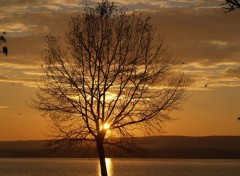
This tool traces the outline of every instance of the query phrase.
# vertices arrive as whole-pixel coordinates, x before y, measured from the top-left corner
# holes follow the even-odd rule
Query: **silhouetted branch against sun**
[[[7,42],[7,41],[4,35],[8,34],[5,32],[4,31],[0,37],[0,45]],[[7,46],[3,46],[2,48],[2,52],[1,50],[0,52],[6,55],[6,57],[8,53],[8,49]]]
[[[84,13],[70,19],[65,41],[51,35],[46,37],[47,48],[43,53],[43,70],[46,75],[42,78],[42,82],[36,94],[38,98],[33,101],[34,106],[48,116],[54,130],[54,137],[67,143],[71,141],[95,141],[97,148],[100,160],[102,175],[107,175],[106,170],[104,145],[116,146],[122,148],[128,148],[135,128],[145,129],[147,131],[160,131],[163,122],[170,119],[168,115],[171,111],[177,109],[185,95],[188,83],[182,73],[177,73],[174,69],[178,64],[165,44],[162,36],[158,34],[156,29],[150,22],[150,18],[144,18],[139,14],[135,12],[127,13],[107,0],[103,0],[97,7],[86,6]]]
[[[225,11],[225,13],[227,13],[233,11],[238,8],[240,8],[240,0],[225,0],[225,2],[221,4],[221,5]]]

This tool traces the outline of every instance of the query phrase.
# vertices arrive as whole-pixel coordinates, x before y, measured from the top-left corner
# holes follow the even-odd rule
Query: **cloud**
[[[22,78],[16,77],[18,78],[12,78],[0,76],[0,82],[6,83],[10,83],[10,85],[14,86],[16,84],[22,84],[23,86],[30,87],[37,87],[37,82],[38,80],[34,78]]]
[[[223,73],[227,76],[232,76],[230,77],[235,76],[237,76],[235,77],[239,80],[237,81],[240,81],[239,77],[240,75],[240,65],[238,64],[234,64],[234,65],[226,67],[223,72],[225,72]]]
[[[7,106],[1,106],[0,104],[0,110],[3,109],[9,109],[11,107]]]
[[[221,49],[222,48],[230,47],[230,43],[228,41],[214,40],[209,40],[211,41],[206,41],[205,44],[209,44]]]
[[[238,13],[225,14],[219,9],[205,9],[183,8],[169,8],[158,11],[149,11],[145,10],[143,15],[152,17],[152,23],[154,23],[160,31],[165,33],[166,40],[170,47],[176,55],[186,62],[200,62],[206,65],[221,62],[225,62],[229,60],[239,62],[240,40],[237,36],[239,35],[240,23],[237,22],[240,14]],[[41,53],[45,46],[44,37],[49,34],[51,34],[63,37],[64,33],[67,29],[68,22],[71,16],[76,16],[77,12],[63,12],[61,13],[35,13],[30,15],[26,14],[22,14],[9,16],[7,22],[2,23],[3,28],[10,32],[7,36],[9,48],[9,57],[14,57],[14,59],[9,59],[7,60],[25,64],[32,63],[38,64],[41,60]],[[60,1],[55,2],[59,3]],[[9,62],[5,59],[6,62]]]
[[[66,7],[73,6],[74,2],[79,2],[76,0],[69,0],[69,2],[68,4],[66,0],[51,0],[53,1],[44,0],[40,1],[36,0],[20,0],[22,1],[16,0],[13,0],[9,1],[5,1],[1,2],[1,8],[0,8],[2,12],[7,14],[18,13],[16,14],[26,13],[43,12],[47,10],[54,10],[56,9],[47,8],[45,7],[51,6]]]
[[[40,67],[34,66],[27,66],[15,64],[7,64],[1,63],[0,66],[0,82],[5,83],[9,83],[9,85],[14,86],[17,84],[20,84],[27,87],[35,87],[37,86],[37,82],[40,80],[40,76],[42,76],[42,71],[41,73]]]
[[[124,0],[117,0],[113,2],[115,2],[120,5],[124,6],[128,6],[131,9],[151,9],[170,8],[176,7],[179,8],[183,7],[200,8],[219,8],[219,5],[223,2],[220,0],[210,0],[212,1],[206,0],[130,0],[132,1]],[[96,1],[97,3],[97,0]]]
[[[89,6],[95,5],[101,1],[97,0],[50,0],[52,1],[44,0],[39,1],[37,0],[12,0],[10,1],[6,0],[2,0],[0,9],[2,14],[17,14],[36,13],[59,12],[65,12],[82,11],[87,3]],[[221,4],[222,0],[210,0],[212,1],[204,0],[130,0],[132,1],[126,0],[116,0],[114,1],[117,5],[126,7],[130,10],[143,9],[156,9],[160,10],[162,8],[184,7],[199,8],[214,8],[218,7],[219,9],[219,4]]]
[[[145,12],[146,16],[152,16],[152,22],[157,25],[158,29],[164,32],[166,40],[172,49],[174,53],[186,62],[200,62],[206,65],[215,64],[221,62],[225,62],[229,61],[240,62],[239,58],[240,44],[239,46],[240,41],[239,34],[240,27],[239,18],[240,12],[228,14],[223,13],[221,9],[205,9],[183,8],[172,8],[170,9],[163,9],[158,12]]]
[[[119,6],[125,6],[130,9],[139,9],[143,16],[151,16],[151,22],[156,26],[158,31],[164,33],[166,42],[177,58],[187,64],[181,66],[189,75],[193,81],[195,87],[202,87],[206,82],[210,82],[215,85],[228,86],[233,86],[227,80],[232,81],[235,86],[240,84],[231,78],[238,72],[231,73],[231,70],[235,70],[240,63],[240,40],[239,35],[240,25],[239,21],[240,11],[232,13],[226,14],[219,8],[220,0],[215,0],[211,1],[205,0],[166,0],[162,1],[156,0],[135,0],[131,1],[121,0],[116,1]],[[85,4],[93,5],[100,1],[92,0],[74,0],[70,1],[64,0],[56,0],[50,1],[44,0],[40,1],[24,0],[21,1],[15,0],[10,1],[2,1],[0,9],[2,13],[0,16],[1,30],[8,31],[7,40],[7,44],[9,49],[9,53],[8,57],[1,57],[0,70],[1,68],[0,76],[5,76],[4,73],[11,75],[13,73],[18,76],[17,78],[7,77],[7,79],[2,78],[1,81],[28,83],[33,81],[28,76],[38,76],[42,59],[41,54],[46,46],[44,39],[45,35],[52,35],[64,37],[70,17],[75,16],[83,11]]]
[[[29,71],[25,71],[23,72],[25,75],[36,76],[44,76],[43,72]]]
[[[236,63],[232,62],[230,63],[220,63],[213,65],[208,66],[204,66],[198,63],[194,63],[186,64],[184,67],[185,76],[186,74],[190,79],[192,83],[190,87],[191,90],[210,90],[215,88],[224,87],[239,87],[240,85],[240,81],[238,77],[237,78],[238,72],[240,75],[240,66]],[[208,85],[206,89],[205,85]]]
[[[20,23],[5,23],[2,27],[1,25],[1,30],[3,31],[7,31],[9,35],[14,36],[28,36],[32,34],[33,32],[38,30],[37,27],[38,27],[37,25],[33,25]]]

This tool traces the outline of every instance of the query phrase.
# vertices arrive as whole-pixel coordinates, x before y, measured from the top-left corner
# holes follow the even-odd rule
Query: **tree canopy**
[[[0,37],[0,46],[2,43],[6,43],[7,41],[5,37],[5,35],[8,33],[5,32],[4,31]],[[7,46],[3,46],[2,49],[1,53],[5,54],[7,57],[8,51],[8,50]]]
[[[222,8],[224,8],[226,13],[229,12],[233,11],[238,8],[240,8],[240,1],[238,0],[225,0],[225,2],[220,5],[224,7]]]
[[[135,12],[127,13],[122,9],[116,7],[114,3],[105,0],[96,7],[91,7],[87,6],[83,14],[71,18],[66,35],[66,40],[62,41],[59,37],[49,36],[46,37],[47,48],[43,53],[43,57],[44,63],[42,67],[45,75],[37,93],[37,97],[34,101],[34,106],[48,116],[54,130],[53,134],[54,138],[67,145],[85,141],[92,141],[96,142],[98,152],[102,171],[102,175],[107,175],[105,160],[105,155],[104,146],[109,145],[127,149],[127,143],[131,143],[131,137],[135,135],[134,129],[138,128],[142,131],[152,132],[161,131],[162,123],[170,118],[168,113],[178,107],[185,94],[188,83],[183,74],[174,71],[174,67],[177,63],[166,45],[162,36],[158,34],[156,29],[150,22],[150,18],[144,18]]]

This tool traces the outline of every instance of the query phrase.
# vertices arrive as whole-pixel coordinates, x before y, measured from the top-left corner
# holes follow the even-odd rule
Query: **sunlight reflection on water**
[[[178,176],[239,176],[240,170],[240,160],[202,159],[132,159],[128,158],[122,159],[113,159],[107,158],[106,161],[108,173],[109,176]],[[100,176],[100,167],[98,159],[90,158],[22,158],[0,158],[0,176]]]
[[[113,175],[113,171],[112,160],[111,158],[106,158],[105,160],[107,169],[108,175],[111,176]],[[98,176],[101,176],[101,171],[100,162],[98,165]]]

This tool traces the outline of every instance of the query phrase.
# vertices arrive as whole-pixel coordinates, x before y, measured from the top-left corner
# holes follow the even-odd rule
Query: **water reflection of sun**
[[[108,174],[108,176],[113,176],[113,172],[112,159],[110,158],[105,158],[106,165]],[[101,176],[101,171],[100,162],[98,165],[98,175]]]

